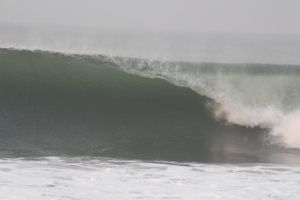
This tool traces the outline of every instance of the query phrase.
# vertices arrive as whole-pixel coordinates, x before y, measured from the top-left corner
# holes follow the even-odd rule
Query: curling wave
[[[299,83],[300,67],[295,65],[236,64],[171,62],[150,61],[131,58],[73,55],[66,55],[48,52],[7,49],[0,49],[0,129],[1,138],[0,147],[2,156],[69,155],[110,156],[150,159],[186,160],[212,162],[284,162],[299,155],[298,151],[281,147],[278,142],[283,143],[289,147],[299,147],[297,126],[300,94]]]

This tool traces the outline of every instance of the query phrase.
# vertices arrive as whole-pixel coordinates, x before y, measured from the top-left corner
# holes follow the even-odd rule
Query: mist
[[[48,26],[60,26],[67,27],[113,29],[157,31],[210,32],[266,33],[279,34],[300,34],[300,28],[299,24],[300,15],[299,9],[300,2],[296,0],[248,0],[159,0],[153,0],[149,1],[143,0],[80,0],[76,1],[70,0],[54,0],[50,1],[42,0],[0,0],[0,23],[5,24],[37,25]]]
[[[12,48],[32,50],[42,50],[76,54],[99,54],[109,56],[135,57],[156,60],[170,60],[200,62],[221,62],[299,64],[300,39],[299,12],[300,2],[295,0],[254,0],[250,1],[240,0],[156,0],[149,1],[143,0],[54,0],[50,1],[42,0],[0,0],[0,47],[5,48]]]

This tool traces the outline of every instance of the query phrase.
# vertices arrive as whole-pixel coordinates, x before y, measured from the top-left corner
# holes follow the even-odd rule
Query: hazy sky
[[[204,31],[254,32],[261,33],[300,33],[300,0],[0,0],[0,22],[9,23],[15,23],[72,26],[84,26],[104,28],[108,27],[113,28],[138,29],[167,30]]]

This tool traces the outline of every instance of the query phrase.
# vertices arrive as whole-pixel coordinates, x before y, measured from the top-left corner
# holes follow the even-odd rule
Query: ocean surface
[[[283,199],[295,200],[300,198],[300,62],[297,53],[300,48],[300,38],[257,40],[253,38],[233,40],[234,36],[227,36],[219,41],[213,35],[206,40],[198,39],[195,46],[171,42],[181,37],[174,37],[168,42],[170,50],[160,50],[171,54],[151,54],[164,38],[148,39],[126,40],[131,46],[117,44],[118,40],[108,44],[88,41],[83,48],[84,41],[62,43],[68,35],[58,36],[54,34],[38,39],[43,33],[30,34],[24,30],[24,38],[18,33],[10,34],[4,31],[0,35],[0,199],[102,199]],[[185,54],[179,54],[179,47],[184,50]],[[85,37],[79,34],[75,39]],[[99,50],[104,46],[107,51]],[[145,49],[137,50],[144,45]],[[247,47],[242,53],[243,46]],[[265,46],[263,51],[260,45]]]

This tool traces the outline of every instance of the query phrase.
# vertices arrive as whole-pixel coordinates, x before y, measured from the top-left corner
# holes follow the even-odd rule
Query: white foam
[[[26,199],[35,200],[53,200],[74,199],[81,200],[112,199],[122,199],[126,200],[139,199],[182,199],[186,200],[193,199],[210,199],[215,200],[220,199],[224,200],[281,199],[297,200],[300,198],[299,187],[299,167],[275,165],[263,165],[259,164],[253,165],[218,165],[187,163],[150,163],[139,161],[116,160],[100,158],[92,159],[84,158],[43,158],[39,160],[11,159],[0,159],[0,199],[11,200],[22,200]]]

